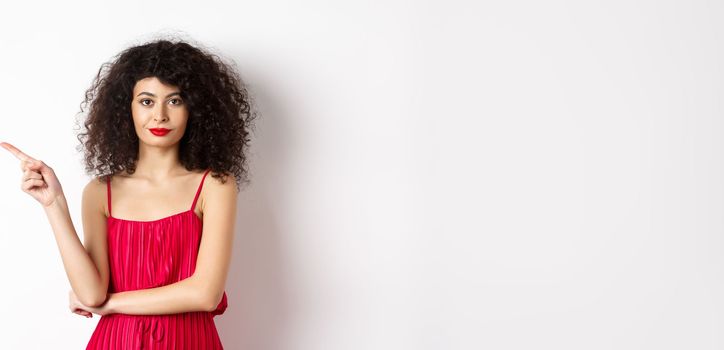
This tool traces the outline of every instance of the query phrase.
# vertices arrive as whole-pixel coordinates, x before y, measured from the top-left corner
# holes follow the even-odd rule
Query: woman
[[[86,349],[223,349],[212,318],[227,309],[225,283],[231,257],[238,185],[247,180],[247,152],[252,119],[249,96],[234,68],[215,55],[182,41],[159,40],[126,49],[101,67],[81,106],[90,106],[84,132],[77,136],[85,153],[85,168],[95,176],[84,188],[82,197],[83,245],[78,238],[61,185],[52,168],[7,143],[0,144],[18,158],[23,172],[21,189],[41,203],[53,230],[72,289],[69,296],[71,312],[89,317],[94,313],[101,316]]]

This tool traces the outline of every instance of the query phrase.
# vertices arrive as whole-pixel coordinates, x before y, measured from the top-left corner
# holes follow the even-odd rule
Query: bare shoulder
[[[236,183],[235,178],[232,174],[226,174],[222,182],[222,177],[217,178],[212,176],[212,172],[209,172],[205,178],[203,187],[200,196],[202,208],[206,208],[208,203],[218,203],[225,205],[231,201],[235,202],[238,192],[238,187]]]
[[[228,190],[232,189],[236,190],[237,188],[235,179],[233,175],[228,173],[224,174],[217,178],[211,175],[215,173],[211,170],[206,177],[204,186],[208,185],[213,186],[216,188],[225,188]]]
[[[99,198],[101,194],[105,195],[106,186],[105,182],[102,182],[100,178],[93,178],[86,184],[83,190],[83,195],[95,198]]]
[[[101,181],[101,179],[96,177],[90,180],[85,186],[83,190],[82,198],[84,203],[88,204],[92,207],[96,207],[99,211],[103,211],[107,210],[105,205],[106,193],[106,182]]]

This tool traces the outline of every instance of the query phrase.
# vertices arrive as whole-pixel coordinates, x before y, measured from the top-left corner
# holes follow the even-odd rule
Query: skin
[[[94,178],[83,189],[82,212],[85,244],[81,244],[71,219],[62,187],[50,166],[24,153],[9,143],[0,142],[1,146],[18,158],[22,172],[21,189],[37,200],[43,207],[53,230],[70,283],[69,304],[71,312],[88,317],[117,313],[140,315],[154,315],[201,311],[213,311],[221,300],[230,263],[236,207],[237,186],[233,180],[222,184],[219,180],[207,175],[194,211],[203,221],[202,235],[194,275],[175,283],[154,288],[108,294],[109,268],[106,236],[108,215],[106,185]],[[138,80],[134,87],[131,111],[135,129],[139,139],[139,156],[135,174],[123,173],[112,176],[112,217],[140,221],[149,221],[188,210],[203,175],[202,171],[187,171],[179,161],[179,142],[185,131],[188,118],[188,110],[178,94],[177,87],[164,84],[154,77]],[[161,137],[151,134],[149,128],[166,128],[172,131]]]

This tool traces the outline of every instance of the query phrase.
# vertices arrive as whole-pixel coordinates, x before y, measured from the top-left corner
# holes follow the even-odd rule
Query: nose
[[[162,109],[161,109],[155,113],[154,116],[154,121],[156,122],[165,121],[169,118],[166,115],[165,111]]]

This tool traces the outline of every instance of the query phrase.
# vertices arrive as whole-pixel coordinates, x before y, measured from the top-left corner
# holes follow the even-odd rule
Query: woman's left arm
[[[224,292],[232,253],[236,209],[237,189],[233,176],[228,177],[223,185],[218,179],[208,176],[204,185],[202,198],[203,218],[202,236],[194,272],[189,278],[167,285],[152,288],[114,293],[110,293],[106,303],[95,308],[88,307],[87,310],[101,315],[113,313],[140,315],[153,315],[200,311],[213,311],[221,300]]]

